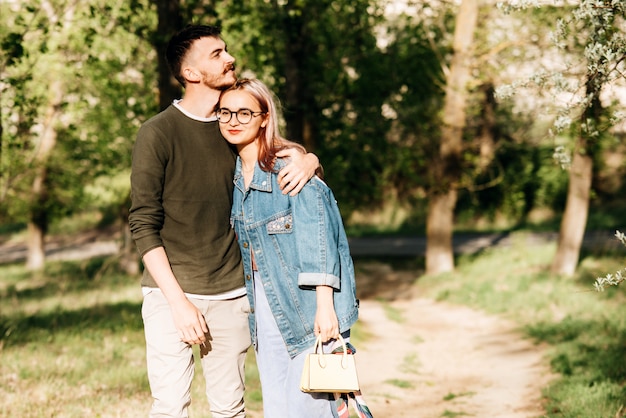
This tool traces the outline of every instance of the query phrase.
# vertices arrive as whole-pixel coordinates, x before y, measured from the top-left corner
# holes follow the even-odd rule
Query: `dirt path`
[[[541,390],[551,378],[544,356],[544,350],[521,337],[514,329],[514,325],[503,320],[471,309],[420,298],[390,302],[362,301],[359,320],[372,336],[363,347],[357,347],[357,366],[364,396],[375,417],[438,418],[444,416],[468,416],[484,418],[527,418],[540,416],[544,413],[541,403]]]

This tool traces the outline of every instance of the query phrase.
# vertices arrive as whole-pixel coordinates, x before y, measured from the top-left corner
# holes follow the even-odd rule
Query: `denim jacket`
[[[238,157],[234,178],[233,205],[231,215],[231,223],[235,229],[242,254],[247,292],[251,307],[250,326],[252,340],[256,345],[252,259],[250,251],[254,251],[254,259],[273,313],[287,348],[292,358],[315,344],[314,323],[317,308],[316,285],[327,285],[334,288],[334,305],[339,323],[340,333],[348,330],[358,318],[354,269],[341,216],[332,191],[323,181],[315,177],[308,182],[299,194],[292,196],[282,194],[277,179],[277,174],[263,171],[256,165],[252,180],[246,190],[241,169],[241,161]],[[286,163],[278,159],[275,169],[280,170]]]

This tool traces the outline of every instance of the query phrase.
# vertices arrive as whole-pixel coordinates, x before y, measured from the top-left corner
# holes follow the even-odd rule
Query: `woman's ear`
[[[270,113],[268,112],[264,117],[264,118],[261,125],[262,128],[265,128],[269,122],[270,117]]]

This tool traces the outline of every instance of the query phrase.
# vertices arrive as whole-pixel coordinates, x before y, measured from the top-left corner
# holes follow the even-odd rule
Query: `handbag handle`
[[[319,352],[318,361],[320,367],[325,368],[326,366],[326,361],[324,358],[325,355],[336,355],[334,354],[326,354],[323,352],[321,335],[318,335],[316,340],[314,352],[316,354],[318,354],[318,348]],[[340,334],[338,334],[338,338],[343,347],[343,351],[341,364],[342,368],[347,369],[347,348],[346,344],[344,340]]]

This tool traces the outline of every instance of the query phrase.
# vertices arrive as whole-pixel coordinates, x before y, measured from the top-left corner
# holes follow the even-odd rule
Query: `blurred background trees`
[[[50,225],[68,216],[78,214],[97,202],[103,212],[116,211],[125,202],[128,188],[124,186],[115,191],[118,177],[127,177],[133,136],[145,115],[156,111],[153,61],[156,57],[150,46],[132,33],[143,24],[156,21],[149,9],[125,2],[83,2],[48,0],[41,1],[0,2],[2,22],[0,31],[2,50],[0,55],[2,131],[0,163],[0,217],[3,223],[22,223],[28,226],[28,266],[34,270],[42,268],[44,260],[43,242]],[[87,191],[101,178],[109,179],[99,184],[104,189],[112,190],[108,201],[103,202]]]
[[[572,155],[566,204],[560,228],[557,252],[552,264],[552,271],[558,274],[573,275],[577,266],[589,210],[595,162],[602,159],[602,149],[613,148],[615,142],[611,132],[616,123],[622,123],[623,116],[613,114],[615,108],[624,108],[619,104],[620,97],[614,90],[614,85],[626,79],[626,28],[624,20],[626,16],[626,3],[617,1],[583,2],[572,8],[570,16],[559,19],[555,35],[555,43],[561,49],[574,56],[566,68],[568,74],[573,74],[575,79],[567,91],[572,96],[559,113],[560,120],[571,118]]]
[[[560,245],[578,243],[587,227],[614,229],[623,228],[624,122],[625,91],[624,68],[624,5],[621,1],[601,0],[538,8],[526,2],[505,2],[515,10],[476,0],[448,1],[334,0],[232,0],[224,1],[136,0],[130,1],[0,0],[0,226],[29,231],[29,266],[36,270],[45,263],[43,248],[47,231],[67,218],[95,214],[100,223],[125,225],[131,148],[139,125],[179,96],[180,88],[169,74],[162,55],[169,36],[187,23],[218,24],[237,63],[240,76],[257,76],[270,85],[282,101],[286,134],[319,155],[349,227],[402,234],[427,234],[430,246],[443,236],[443,246],[425,261],[430,273],[453,270],[454,262],[450,241],[453,231],[509,229],[532,226],[561,232]],[[566,171],[551,157],[559,144],[573,159]],[[136,266],[132,246],[126,244],[125,263]],[[559,268],[555,259],[554,273],[571,274],[571,267]],[[448,196],[445,212],[437,202],[440,196]],[[577,206],[570,202],[571,197],[583,198]],[[586,174],[577,178],[581,161]],[[577,256],[580,247],[569,245]]]

